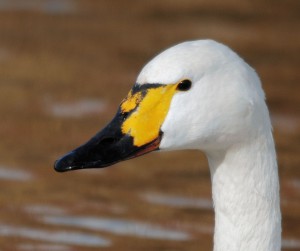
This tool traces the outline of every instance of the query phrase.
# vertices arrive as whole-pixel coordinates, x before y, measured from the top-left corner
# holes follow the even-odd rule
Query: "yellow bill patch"
[[[138,147],[146,144],[156,139],[159,135],[161,126],[168,112],[172,98],[176,90],[176,84],[171,84],[167,85],[162,85],[154,88],[148,87],[150,88],[143,91],[139,91],[133,94],[132,90],[125,100],[121,103],[121,109],[122,113],[133,111],[123,123],[121,129],[123,134],[128,134],[133,137],[133,141],[134,145]]]
[[[132,94],[132,90],[131,90],[127,97],[124,100],[121,105],[121,109],[123,113],[129,112],[136,108],[137,104],[138,105],[142,98],[142,93],[140,92],[138,92],[134,94]]]

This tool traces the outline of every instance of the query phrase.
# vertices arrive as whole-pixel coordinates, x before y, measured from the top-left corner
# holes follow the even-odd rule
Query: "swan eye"
[[[184,80],[183,80],[178,84],[177,89],[177,90],[182,91],[186,91],[190,89],[192,85],[192,82],[190,80],[186,79]]]

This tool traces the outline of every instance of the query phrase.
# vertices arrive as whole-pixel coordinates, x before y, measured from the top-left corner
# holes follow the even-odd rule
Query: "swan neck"
[[[275,149],[271,130],[269,133],[259,136],[254,139],[232,147],[226,150],[207,154],[211,172],[212,184],[212,190],[215,212],[215,224],[214,251],[236,250],[277,251],[281,249],[281,220],[279,196],[279,183]]]

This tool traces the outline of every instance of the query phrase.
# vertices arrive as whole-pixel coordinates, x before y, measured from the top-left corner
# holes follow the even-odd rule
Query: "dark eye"
[[[186,79],[184,80],[183,80],[178,84],[177,89],[178,90],[182,91],[186,91],[190,89],[192,85],[192,82],[190,80]]]

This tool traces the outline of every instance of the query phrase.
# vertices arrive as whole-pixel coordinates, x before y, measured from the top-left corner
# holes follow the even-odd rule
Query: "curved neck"
[[[242,250],[247,251],[251,250],[262,251],[277,251],[281,249],[281,220],[279,196],[279,185],[277,165],[273,139],[271,131],[250,141],[220,152],[207,153],[211,173],[212,183],[212,190],[215,212],[215,224],[214,251],[229,251]]]

